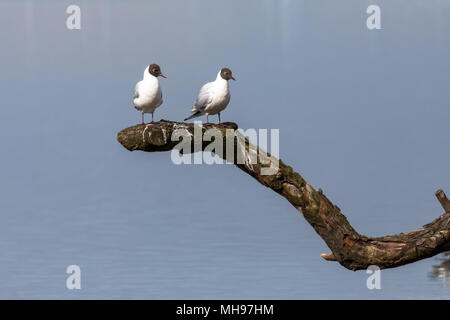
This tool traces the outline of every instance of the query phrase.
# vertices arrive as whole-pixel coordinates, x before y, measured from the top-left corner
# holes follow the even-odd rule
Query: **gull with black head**
[[[161,71],[159,65],[155,64],[151,64],[144,70],[143,79],[136,84],[134,93],[133,100],[134,105],[137,110],[141,111],[142,115],[142,124],[144,124],[144,113],[152,113],[152,123],[154,122],[153,117],[154,111],[163,103],[162,94],[158,79],[159,76],[166,78],[166,77]]]
[[[227,106],[230,100],[230,94],[228,80],[237,80],[232,76],[232,71],[228,68],[222,68],[219,72],[215,81],[207,83],[201,87],[194,105],[191,111],[194,114],[183,120],[187,120],[201,116],[206,114],[207,122],[208,124],[209,122],[208,116],[218,114],[219,124],[221,123],[220,114]]]

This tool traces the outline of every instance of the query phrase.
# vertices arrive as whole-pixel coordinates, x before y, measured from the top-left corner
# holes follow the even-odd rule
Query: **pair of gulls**
[[[230,93],[228,83],[230,79],[235,80],[230,69],[226,68],[222,68],[219,72],[215,81],[207,83],[201,87],[194,105],[191,111],[192,115],[183,120],[195,118],[206,114],[208,124],[209,122],[208,116],[218,114],[219,123],[221,123],[220,116],[220,112],[226,108],[230,100]],[[159,76],[166,78],[157,64],[150,64],[144,71],[143,80],[139,81],[136,85],[134,93],[133,102],[136,109],[142,112],[142,124],[144,124],[144,113],[152,113],[152,124],[154,111],[163,103],[162,93],[158,79]]]

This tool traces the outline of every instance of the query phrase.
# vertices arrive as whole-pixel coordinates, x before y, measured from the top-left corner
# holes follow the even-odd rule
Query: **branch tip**
[[[446,213],[450,213],[450,201],[447,197],[445,193],[442,189],[438,189],[435,194],[438,200],[445,211]]]
[[[322,253],[320,256],[324,259],[328,261],[337,261],[334,255],[332,254],[328,254]]]

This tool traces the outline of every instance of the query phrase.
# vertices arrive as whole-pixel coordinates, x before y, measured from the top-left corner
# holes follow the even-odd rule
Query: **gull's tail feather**
[[[184,121],[189,120],[193,118],[194,118],[198,117],[202,115],[202,112],[200,111],[198,111],[196,112],[190,116],[185,119],[184,120]]]

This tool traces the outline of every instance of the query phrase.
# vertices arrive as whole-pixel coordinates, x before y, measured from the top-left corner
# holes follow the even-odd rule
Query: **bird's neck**
[[[158,83],[158,78],[149,73],[147,69],[145,72],[144,70],[143,80],[147,81],[156,82]]]
[[[215,81],[217,85],[225,87],[227,90],[228,88],[228,81],[222,78],[220,72],[219,72],[217,76]]]

